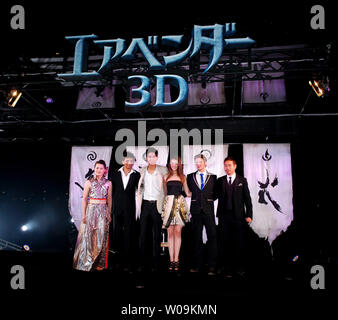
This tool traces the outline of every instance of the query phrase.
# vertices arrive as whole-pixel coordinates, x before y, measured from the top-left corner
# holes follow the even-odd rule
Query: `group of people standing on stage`
[[[139,260],[140,272],[148,268],[150,261],[153,272],[158,270],[161,248],[161,230],[166,227],[168,235],[169,262],[168,271],[180,271],[180,254],[182,229],[187,222],[191,223],[193,246],[193,264],[189,272],[200,272],[203,268],[203,227],[205,227],[207,238],[207,263],[209,275],[214,275],[216,271],[229,273],[235,271],[242,273],[244,269],[244,254],[246,243],[246,234],[248,226],[252,221],[252,205],[247,180],[236,173],[236,160],[230,157],[224,158],[224,168],[226,175],[219,178],[206,170],[207,160],[203,154],[197,154],[194,158],[197,171],[185,176],[180,157],[171,158],[167,167],[157,165],[158,151],[151,146],[146,152],[147,165],[138,172],[132,169],[136,159],[132,153],[125,153],[122,167],[112,175],[111,182],[104,177],[106,166],[103,160],[97,161],[94,168],[95,176],[86,181],[83,193],[82,221],[74,254],[74,268],[87,271],[107,268],[109,225],[112,213],[115,220],[115,235],[117,252],[122,253],[121,257],[126,269],[132,270],[135,265],[135,255],[136,211],[135,194],[141,209],[140,217]],[[151,227],[152,237],[152,260],[147,258],[149,231]],[[216,224],[214,212],[214,202],[218,198],[217,216],[218,226]],[[192,197],[189,210],[185,197]]]

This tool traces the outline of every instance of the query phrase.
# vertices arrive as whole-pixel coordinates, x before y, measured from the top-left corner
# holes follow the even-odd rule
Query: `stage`
[[[244,276],[236,275],[230,278],[220,274],[209,276],[206,272],[190,273],[183,265],[183,270],[178,273],[166,271],[165,256],[161,257],[162,263],[158,272],[136,272],[131,273],[116,269],[114,265],[109,266],[108,270],[84,272],[72,269],[73,254],[57,253],[0,251],[1,269],[1,293],[13,297],[21,296],[30,297],[45,295],[58,295],[60,299],[78,299],[80,295],[97,294],[102,295],[114,302],[114,307],[130,304],[154,304],[158,305],[175,302],[182,304],[197,303],[202,304],[213,303],[218,305],[219,311],[223,308],[222,301],[230,301],[237,297],[242,300],[254,300],[259,299],[268,301],[285,297],[289,299],[307,298],[326,299],[332,298],[337,292],[335,273],[336,261],[317,261],[317,263],[323,265],[326,271],[325,278],[325,290],[315,290],[311,288],[311,280],[313,276],[310,271],[312,266],[309,262],[294,261],[286,265],[274,260],[252,263]],[[25,271],[25,289],[11,289],[11,279],[15,276],[11,272],[11,267],[15,265],[22,265]]]
[[[337,295],[338,240],[336,227],[337,205],[338,158],[336,154],[338,109],[337,98],[337,47],[334,11],[329,1],[268,4],[212,1],[198,5],[180,1],[139,3],[137,7],[130,3],[114,3],[111,9],[106,2],[82,3],[59,1],[48,4],[5,2],[0,9],[4,48],[0,54],[0,294],[16,304],[10,314],[22,312],[25,317],[32,310],[45,316],[71,317],[64,310],[72,310],[80,318],[79,313],[94,313],[93,318],[124,319],[172,318],[237,319],[245,314],[247,318],[303,317],[307,313],[322,319]],[[162,250],[160,271],[137,272],[139,257],[135,256],[136,266],[131,274],[118,267],[115,252],[116,216],[112,215],[109,243],[110,250],[107,271],[82,272],[73,269],[74,248],[80,225],[84,185],[93,172],[95,161],[102,159],[107,163],[107,180],[121,168],[121,151],[135,152],[135,171],[147,165],[145,149],[156,145],[160,155],[157,165],[166,166],[173,154],[181,155],[186,176],[196,171],[194,156],[200,153],[208,157],[208,170],[219,178],[225,175],[223,159],[229,156],[237,160],[236,174],[247,179],[253,205],[253,222],[248,231],[248,261],[245,275],[234,274],[230,278],[221,273],[211,276],[205,271],[190,274],[194,240],[189,222],[183,229],[180,259],[183,268],[180,273],[167,272],[168,251]],[[135,211],[135,255],[139,254],[140,217]],[[30,251],[10,251],[5,245],[10,241],[17,250],[29,245]],[[42,306],[49,306],[47,314],[42,312]]]

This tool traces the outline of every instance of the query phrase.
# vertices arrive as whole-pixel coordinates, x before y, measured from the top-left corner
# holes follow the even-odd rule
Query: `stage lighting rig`
[[[328,94],[329,90],[330,91],[328,78],[324,80],[311,80],[310,79],[309,84],[313,89],[318,97],[323,97]]]
[[[22,94],[22,92],[17,89],[13,89],[9,92],[8,99],[8,106],[13,107],[13,109],[19,100]]]

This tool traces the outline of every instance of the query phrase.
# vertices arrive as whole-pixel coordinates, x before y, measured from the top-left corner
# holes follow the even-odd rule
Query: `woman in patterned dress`
[[[82,220],[76,244],[73,263],[73,267],[78,270],[87,271],[94,269],[100,271],[107,268],[109,225],[111,221],[112,197],[112,183],[104,176],[107,169],[105,162],[100,160],[95,163],[94,169],[95,175],[86,181],[84,186],[82,208]]]
[[[191,193],[187,185],[185,176],[183,173],[183,168],[180,157],[176,157],[171,159],[168,165],[168,173],[164,178],[164,187],[166,194],[163,205],[162,215],[163,223],[163,227],[168,229],[168,243],[170,260],[169,271],[179,271],[179,254],[181,246],[181,236],[182,228],[187,221],[188,208],[183,193],[184,189],[186,196],[191,197]]]

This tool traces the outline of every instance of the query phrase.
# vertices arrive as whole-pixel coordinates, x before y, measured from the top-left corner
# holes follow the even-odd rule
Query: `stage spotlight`
[[[48,104],[52,104],[54,102],[53,98],[47,96],[43,97],[45,98],[45,102]]]
[[[24,245],[23,248],[25,251],[30,251],[30,247],[28,245]]]
[[[22,94],[22,92],[16,89],[12,89],[9,94],[8,101],[8,106],[13,107],[13,109],[19,100]]]
[[[295,262],[298,260],[299,256],[297,255],[294,257],[293,257],[292,261]]]
[[[318,97],[324,97],[330,90],[329,86],[328,85],[328,81],[325,83],[324,81],[320,81],[312,80],[308,82],[310,83],[309,84],[313,89]]]
[[[25,232],[26,230],[27,232],[28,228],[26,225],[22,225],[24,226],[21,226],[21,230]]]

